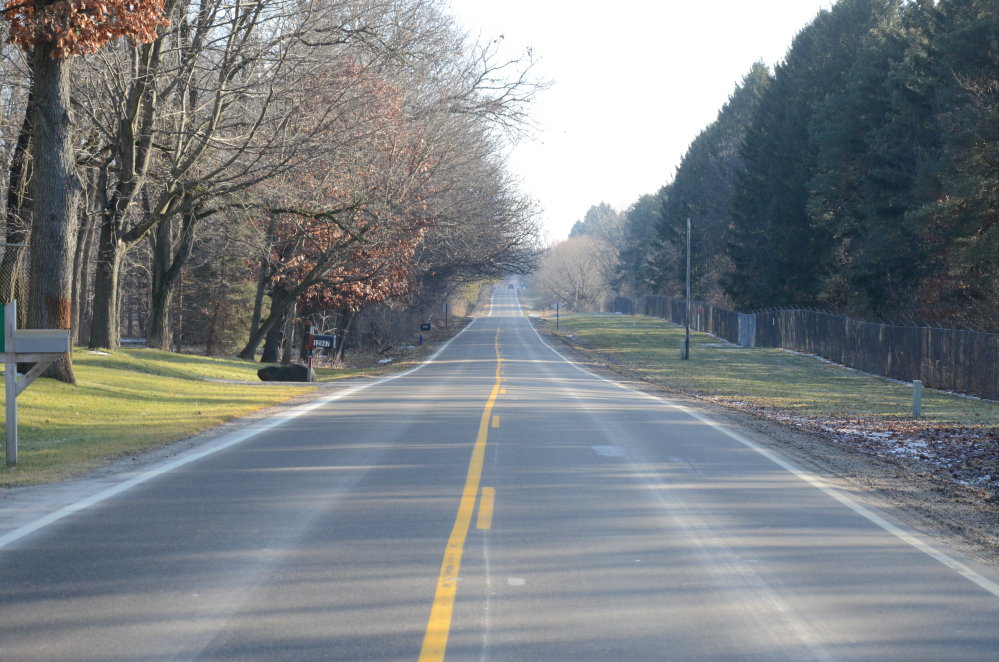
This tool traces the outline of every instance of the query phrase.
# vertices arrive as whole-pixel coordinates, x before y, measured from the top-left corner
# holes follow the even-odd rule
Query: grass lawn
[[[224,422],[316,389],[302,384],[259,383],[255,372],[261,364],[236,359],[210,358],[145,349],[123,350],[110,354],[79,349],[73,354],[78,386],[72,386],[48,379],[38,379],[18,397],[19,439],[18,466],[11,468],[0,466],[0,487],[51,482],[84,473],[110,458],[119,457],[188,437]],[[324,381],[368,373],[360,371],[323,369],[320,376]],[[256,382],[251,384],[225,383],[213,380]]]
[[[912,419],[912,386],[865,374],[812,357],[772,348],[740,348],[708,335],[691,332],[691,360],[680,360],[684,330],[657,318],[602,314],[562,314],[559,323],[561,331],[574,337],[583,349],[597,352],[628,371],[677,391],[758,408],[773,408],[808,417],[828,417],[858,419]],[[999,427],[999,403],[924,389],[921,421],[931,425],[982,427]]]

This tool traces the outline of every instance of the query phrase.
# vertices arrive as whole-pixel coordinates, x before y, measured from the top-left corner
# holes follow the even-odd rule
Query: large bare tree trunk
[[[51,44],[43,41],[35,46],[34,59],[33,173],[32,183],[33,201],[32,246],[30,262],[30,294],[28,324],[33,328],[71,329],[73,269],[77,231],[77,212],[81,187],[75,167],[71,138],[70,95],[71,59],[53,59]],[[75,384],[71,354],[65,354],[44,375]]]
[[[171,325],[172,311],[172,283],[169,287],[165,282],[154,278],[150,302],[149,326],[147,334],[147,346],[151,348],[163,349],[168,351],[172,349],[172,329]]]
[[[175,279],[170,277],[169,268],[173,247],[173,233],[171,219],[163,219],[157,226],[152,248],[153,256],[149,327],[147,334],[147,346],[168,351],[172,348],[172,329],[171,325],[172,299],[172,292]]]
[[[76,277],[74,308],[74,327],[75,331],[74,344],[79,344],[80,338],[89,338],[91,323],[90,297],[91,289],[91,259],[95,229],[94,219],[90,219],[85,232],[82,232],[82,246],[78,246],[77,254]]]
[[[167,350],[172,348],[171,316],[174,292],[182,270],[190,258],[194,243],[194,228],[198,217],[193,209],[183,213],[178,237],[175,228],[175,222],[168,218],[163,219],[158,223],[153,243],[152,285],[149,328],[147,334],[147,346]]]
[[[77,246],[74,254],[73,303],[72,317],[73,325],[71,335],[73,346],[79,344],[82,331],[82,323],[87,315],[86,304],[89,294],[89,283],[90,253],[92,244],[91,239],[94,228],[94,220],[86,210],[80,210],[78,227]]]
[[[94,280],[93,321],[88,345],[92,348],[105,348],[113,351],[120,348],[120,330],[119,326],[120,308],[120,278],[121,266],[126,248],[120,237],[120,227],[114,223],[102,223],[98,246]]]
[[[281,339],[285,324],[290,314],[294,301],[286,290],[277,287],[272,294],[271,314],[267,319],[272,321],[266,332],[264,346],[261,358],[261,363],[276,363],[279,359],[281,344]]]
[[[251,336],[256,332],[261,323],[264,296],[271,277],[271,266],[268,258],[269,248],[261,259],[254,301],[254,306],[250,326],[250,332]],[[277,225],[277,214],[271,214],[266,235],[268,245],[273,242],[275,229]]]
[[[256,352],[266,335],[277,320],[277,316],[272,313],[256,328],[251,330],[250,336],[247,343],[237,356],[245,360],[255,360],[256,356]]]
[[[270,312],[257,328],[251,330],[250,337],[246,345],[240,353],[239,357],[246,360],[254,360],[260,343],[267,339],[267,343],[260,362],[277,362],[280,332],[291,305],[296,300],[300,292],[292,293],[277,287],[272,295]]]
[[[349,333],[356,316],[350,309],[344,308],[338,316],[338,320],[335,332],[338,337],[338,344],[331,358],[333,367],[343,367],[347,337]]]
[[[290,309],[285,319],[281,363],[286,365],[292,363],[294,359],[293,354],[293,350],[297,326],[296,322],[297,314],[297,301]]]

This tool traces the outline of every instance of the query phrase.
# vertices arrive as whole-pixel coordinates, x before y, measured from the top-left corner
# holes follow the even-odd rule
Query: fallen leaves
[[[938,475],[943,475],[964,485],[985,489],[999,496],[999,427],[964,427],[945,425],[919,419],[905,420],[877,417],[858,419],[806,416],[791,414],[782,410],[756,407],[743,402],[733,403],[728,405],[776,422],[810,432],[821,434],[834,442],[872,456],[890,459]]]

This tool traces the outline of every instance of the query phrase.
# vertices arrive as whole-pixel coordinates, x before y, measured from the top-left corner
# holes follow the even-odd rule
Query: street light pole
[[[690,352],[690,329],[691,307],[691,220],[688,215],[687,222],[686,251],[686,314],[685,335],[684,346],[682,356],[682,360],[689,360]]]

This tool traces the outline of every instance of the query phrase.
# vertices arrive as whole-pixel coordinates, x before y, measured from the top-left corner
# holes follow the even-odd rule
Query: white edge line
[[[13,529],[0,537],[0,549],[68,516],[118,495],[138,485],[190,463],[243,442],[262,433],[280,426],[304,414],[365,389],[391,381],[411,374],[436,360],[439,354],[476,322],[477,317],[423,362],[411,369],[339,391],[319,398],[267,419],[263,424],[252,425],[247,429],[231,433],[227,440],[197,452],[192,453],[142,473],[132,478],[54,511],[18,528]]]
[[[757,453],[836,500],[881,529],[939,562],[999,599],[999,584],[993,581],[914,535],[897,526],[872,510],[859,503],[817,476],[798,467],[784,459],[776,453],[761,446],[739,433],[686,406],[632,388],[592,372],[566,357],[545,341],[528,319],[528,324],[545,346],[562,360],[588,375],[618,387],[669,405],[708,425]]]

